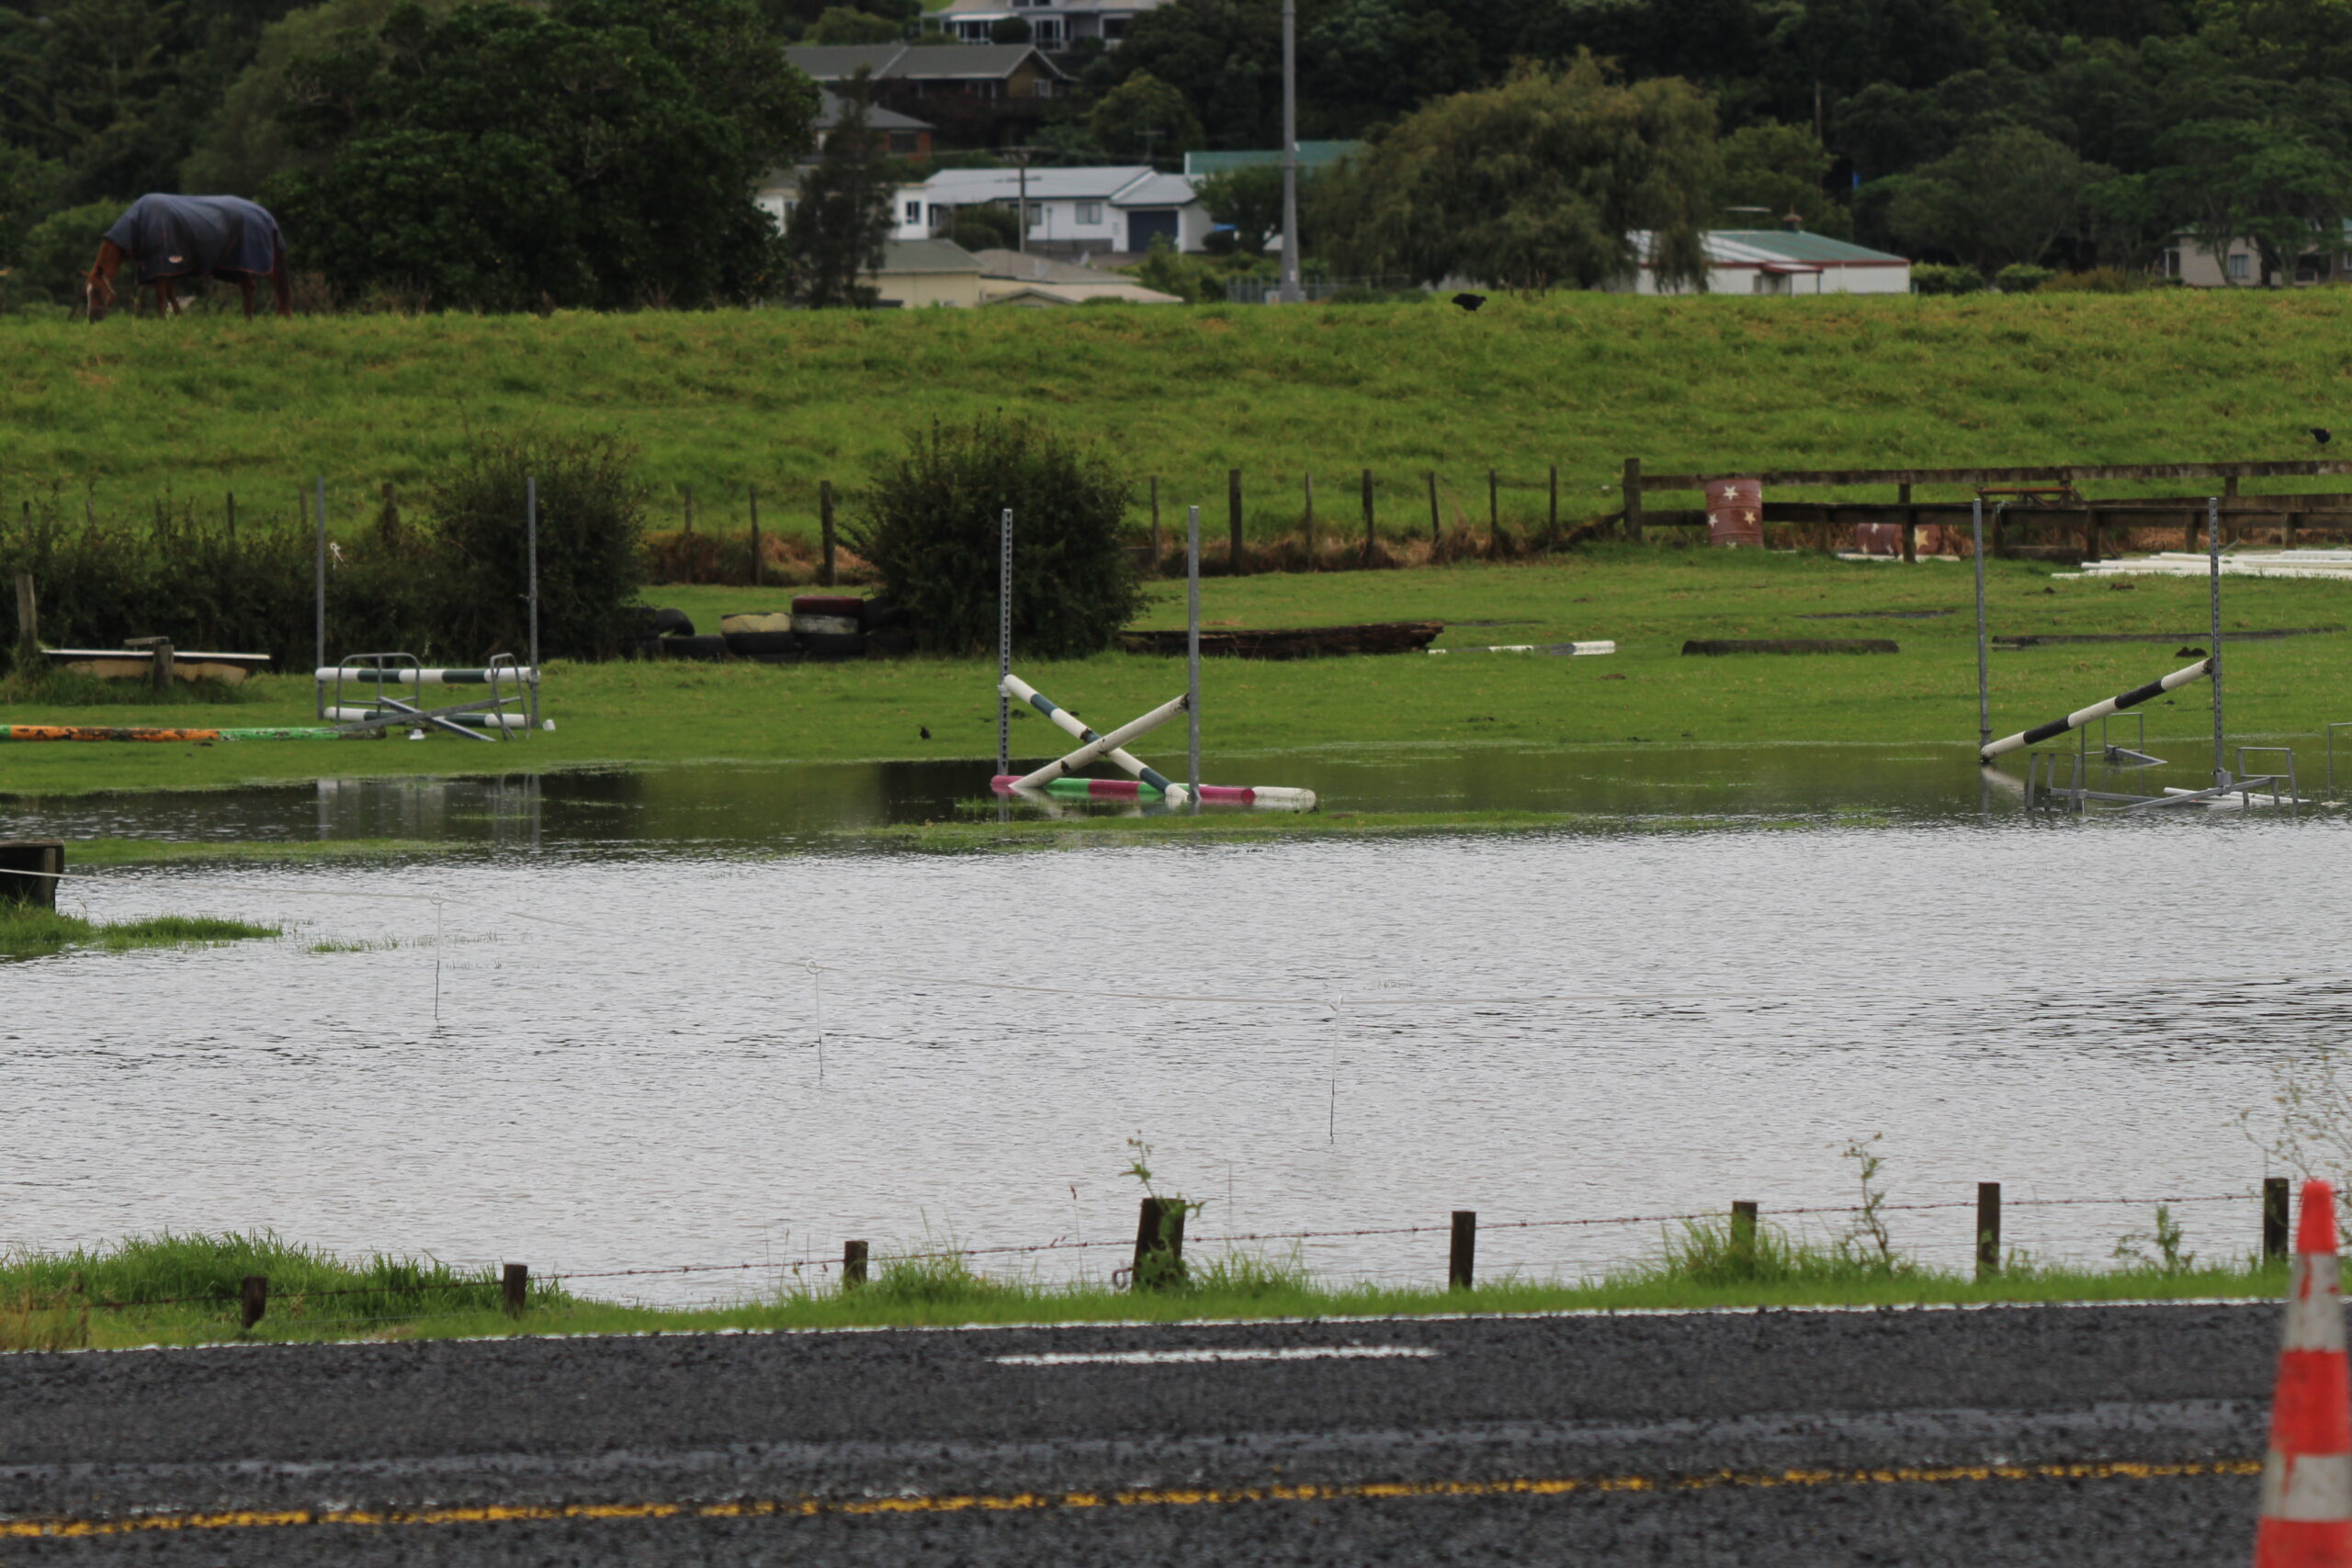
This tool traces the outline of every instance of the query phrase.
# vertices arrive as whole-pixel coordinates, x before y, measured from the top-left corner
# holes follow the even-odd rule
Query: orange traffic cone
[[[2284,1337],[2263,1484],[2254,1568],[2352,1568],[2352,1372],[2348,1372],[2332,1188],[2322,1180],[2304,1182],[2285,1314]]]

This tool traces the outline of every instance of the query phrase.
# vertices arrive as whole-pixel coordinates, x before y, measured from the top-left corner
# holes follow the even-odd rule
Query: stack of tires
[[[638,649],[644,658],[713,660],[727,658],[729,651],[724,637],[696,634],[692,620],[677,608],[664,607],[650,612],[642,626]]]
[[[742,659],[763,662],[818,661],[903,657],[914,651],[916,639],[910,613],[881,601],[838,594],[806,594],[793,598],[789,612],[736,612],[721,615],[718,635],[696,635],[692,621],[675,607],[646,611],[636,647],[642,657],[700,660]]]
[[[791,629],[804,656],[812,660],[835,660],[865,657],[867,649],[862,621],[865,602],[859,597],[830,594],[809,594],[794,597],[791,607]]]
[[[733,613],[722,616],[719,623],[726,651],[732,656],[767,662],[782,662],[798,658],[800,650],[791,615],[772,613]]]

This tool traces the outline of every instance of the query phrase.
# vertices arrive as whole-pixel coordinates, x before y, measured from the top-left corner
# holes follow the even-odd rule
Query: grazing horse
[[[258,204],[235,197],[187,197],[151,194],[137,199],[106,232],[85,286],[89,321],[101,321],[117,300],[115,279],[125,260],[136,263],[137,288],[153,288],[159,314],[175,314],[184,308],[175,287],[176,278],[205,276],[241,285],[245,317],[253,317],[256,278],[266,276],[272,285],[278,315],[291,314],[285,242],[275,219]]]

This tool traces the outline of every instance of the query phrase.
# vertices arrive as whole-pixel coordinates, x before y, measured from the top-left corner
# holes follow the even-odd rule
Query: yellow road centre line
[[[850,1500],[810,1498],[702,1503],[663,1502],[526,1506],[498,1505],[378,1510],[237,1510],[143,1514],[122,1517],[0,1519],[0,1540],[94,1537],[174,1530],[250,1530],[316,1526],[435,1526],[594,1521],[842,1517],[1165,1507],[1295,1502],[1542,1496],[1622,1493],[1668,1494],[1732,1488],[1823,1487],[2046,1481],[2150,1481],[2206,1477],[2253,1477],[2262,1471],[2258,1461],[2173,1462],[2116,1461],[1812,1469],[1656,1476],[1645,1475],[1155,1489],[1090,1492],[937,1495]]]

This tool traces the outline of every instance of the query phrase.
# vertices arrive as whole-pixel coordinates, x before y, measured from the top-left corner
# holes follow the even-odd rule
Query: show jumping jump
[[[283,236],[273,216],[254,202],[235,197],[192,197],[150,194],[135,201],[105,233],[85,288],[89,321],[101,321],[117,301],[115,278],[126,260],[136,264],[136,288],[153,288],[158,314],[175,314],[184,309],[175,287],[178,278],[208,276],[241,286],[245,317],[253,317],[256,278],[269,278],[278,315],[291,314]]]

